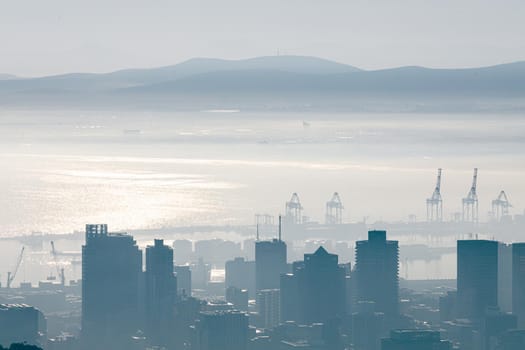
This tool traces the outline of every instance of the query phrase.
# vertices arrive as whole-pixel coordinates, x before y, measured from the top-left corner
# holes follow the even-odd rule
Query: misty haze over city
[[[516,350],[525,348],[525,105],[525,2],[510,0],[497,3],[482,0],[450,1],[263,1],[93,1],[86,5],[55,0],[1,3],[0,14],[0,349],[83,350],[87,349],[260,350],[310,349],[321,350]]]

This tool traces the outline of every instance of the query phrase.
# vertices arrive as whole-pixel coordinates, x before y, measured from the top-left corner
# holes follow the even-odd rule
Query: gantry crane
[[[51,248],[51,252],[53,257],[55,266],[57,271],[57,276],[59,276],[61,285],[64,286],[65,284],[65,278],[64,269],[59,267],[57,256],[57,251],[56,253],[54,242],[52,241],[50,241]]]
[[[463,212],[462,216],[464,222],[478,223],[479,219],[478,212],[478,207],[477,184],[477,178],[478,168],[475,168],[474,171],[472,183],[471,188],[467,196],[462,199],[463,208]]]
[[[303,208],[301,204],[297,193],[293,193],[290,201],[286,202],[286,206],[285,208],[286,212],[286,216],[289,221],[294,224],[300,224],[302,221],[302,210]]]
[[[338,192],[335,192],[330,200],[326,204],[325,224],[342,224],[342,212],[344,208]]]
[[[25,248],[26,247],[22,247],[17,259],[17,261],[15,267],[12,272],[8,272],[7,283],[7,288],[10,288],[12,283],[16,277],[18,271],[23,259],[23,255]]]
[[[437,180],[436,185],[433,193],[431,197],[426,200],[427,208],[427,221],[432,222],[441,222],[443,219],[443,202],[440,190],[441,188],[441,183],[442,169],[440,168],[438,169]]]
[[[499,221],[504,217],[509,215],[509,208],[512,207],[505,192],[505,191],[502,190],[496,199],[492,201],[492,213],[494,217],[495,220]]]

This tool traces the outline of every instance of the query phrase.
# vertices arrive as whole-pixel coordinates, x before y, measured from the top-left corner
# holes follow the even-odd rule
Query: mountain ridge
[[[380,105],[394,103],[409,106],[419,106],[432,104],[440,108],[463,99],[460,104],[466,108],[475,104],[488,108],[497,105],[489,101],[500,100],[511,100],[525,105],[525,61],[475,68],[431,68],[410,66],[373,70],[364,70],[351,66],[314,57],[294,56],[267,56],[241,60],[229,60],[202,58],[191,59],[175,65],[153,68],[120,70],[108,73],[73,73],[46,77],[0,80],[0,106],[75,106],[130,108],[217,108],[234,105],[245,106],[295,106],[357,106],[361,104]]]

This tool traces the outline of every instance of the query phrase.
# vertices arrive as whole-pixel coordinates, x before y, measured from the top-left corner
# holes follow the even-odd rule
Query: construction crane
[[[442,169],[440,168],[438,169],[437,180],[436,185],[433,193],[431,197],[426,200],[427,208],[427,221],[432,222],[442,222],[443,218],[443,202],[442,197],[440,192],[441,186],[441,181]]]
[[[474,171],[472,183],[471,188],[467,196],[462,199],[463,209],[462,217],[464,222],[478,223],[479,219],[478,212],[478,207],[477,184],[477,177],[478,169],[475,167]]]
[[[290,223],[296,224],[300,224],[302,221],[302,212],[303,208],[301,204],[298,196],[297,193],[293,193],[290,201],[286,202],[285,213],[286,211],[286,216]]]
[[[344,208],[342,202],[338,193],[335,191],[332,197],[326,204],[325,224],[342,224],[342,212]]]
[[[509,214],[509,208],[512,207],[504,190],[502,190],[496,199],[492,201],[492,213],[495,220],[499,221],[504,217],[508,216]]]
[[[23,255],[25,248],[26,247],[22,247],[17,259],[17,261],[15,267],[12,272],[8,272],[7,283],[7,288],[10,288],[12,283],[16,277],[18,271],[23,259]]]
[[[50,241],[51,248],[51,252],[53,257],[55,266],[57,271],[57,276],[59,276],[61,285],[64,286],[65,284],[65,278],[64,269],[59,267],[57,256],[57,251],[56,253],[54,242],[52,241]]]

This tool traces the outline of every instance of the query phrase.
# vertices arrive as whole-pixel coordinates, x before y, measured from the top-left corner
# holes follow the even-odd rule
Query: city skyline
[[[219,0],[94,0],[84,4],[65,0],[0,2],[0,350],[525,350],[525,28],[523,0],[332,0]]]

